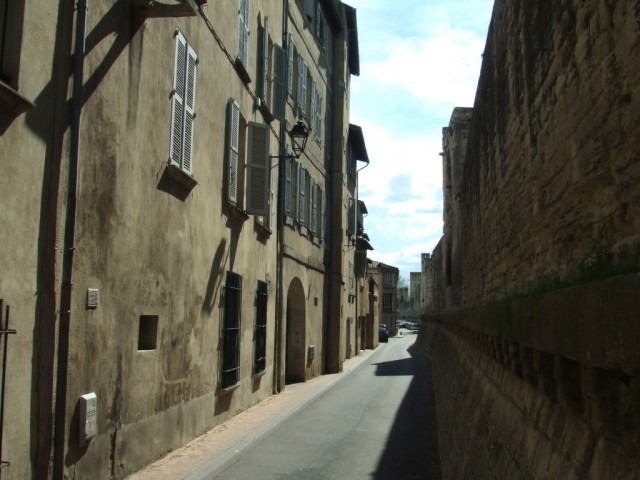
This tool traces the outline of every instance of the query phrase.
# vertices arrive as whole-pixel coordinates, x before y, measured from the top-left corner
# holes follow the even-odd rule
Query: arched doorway
[[[304,287],[298,278],[294,278],[289,286],[287,297],[286,324],[287,333],[286,354],[286,374],[285,381],[288,385],[290,383],[305,382],[306,357],[305,353],[306,335],[306,313]]]

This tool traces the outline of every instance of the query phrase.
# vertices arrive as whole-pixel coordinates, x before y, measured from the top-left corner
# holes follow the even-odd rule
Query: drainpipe
[[[70,146],[66,209],[62,265],[62,278],[58,343],[54,431],[53,460],[53,478],[62,479],[64,475],[67,387],[69,337],[71,314],[72,273],[75,245],[76,211],[78,184],[78,174],[80,155],[80,120],[83,101],[82,97],[86,26],[87,0],[78,0],[76,6],[76,23],[75,48],[73,66],[73,84],[70,114]]]
[[[362,167],[356,170],[356,176],[356,218],[358,218],[359,192],[359,172],[368,166],[370,162],[368,162]],[[357,327],[359,323],[359,319],[358,300],[359,298],[358,289],[356,285],[355,305],[356,313],[356,327]],[[362,339],[362,332],[358,332],[360,338],[357,338],[358,344],[362,347],[361,343]],[[367,335],[366,320],[363,326],[365,331],[365,338]],[[366,252],[365,255],[365,265],[364,267],[366,272]],[[365,343],[365,348],[359,348],[365,350],[366,348],[366,341]],[[356,230],[357,228],[357,220],[356,222]],[[356,276],[356,284],[357,282],[357,274]],[[355,258],[354,260],[354,266],[355,264]],[[360,330],[356,328],[356,331]],[[357,247],[356,250],[357,253]],[[359,352],[356,353],[359,354]]]
[[[276,307],[274,355],[273,391],[274,395],[283,390],[281,383],[282,371],[282,361],[281,357],[282,347],[282,335],[284,319],[284,291],[283,265],[284,243],[284,195],[286,142],[286,109],[288,92],[283,97],[283,106],[284,118],[280,123],[279,133],[280,137],[279,147],[277,201],[277,260],[276,283]],[[283,46],[286,53],[288,49],[288,17],[289,13],[288,0],[283,0]],[[285,63],[285,81],[288,81],[288,59]]]

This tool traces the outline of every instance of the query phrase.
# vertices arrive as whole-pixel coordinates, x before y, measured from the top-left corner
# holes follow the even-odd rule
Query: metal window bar
[[[241,276],[228,271],[227,278],[227,282],[225,290],[225,310],[223,340],[222,386],[224,388],[234,385],[239,381],[239,365],[240,311]]]
[[[2,469],[10,466],[10,462],[2,460],[3,430],[4,421],[5,389],[7,354],[8,337],[11,333],[16,335],[17,331],[9,328],[9,314],[10,312],[9,305],[4,305],[3,299],[0,299],[0,335],[2,335],[2,365],[0,385],[0,479]],[[1,325],[3,324],[2,317],[3,311],[5,312],[4,319],[4,326]]]
[[[255,372],[258,373],[263,372],[266,368],[266,338],[267,316],[267,299],[268,301],[267,287],[266,283],[259,281],[258,283],[256,305],[256,321],[255,344],[255,359],[254,357]]]

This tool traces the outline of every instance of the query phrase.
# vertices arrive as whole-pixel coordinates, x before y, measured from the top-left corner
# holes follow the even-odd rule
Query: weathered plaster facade
[[[1,138],[5,173],[0,180],[2,208],[0,298],[11,307],[11,327],[18,331],[9,339],[3,455],[12,465],[2,473],[9,478],[121,478],[285,387],[287,382],[307,380],[344,361],[348,336],[341,321],[333,332],[330,306],[341,311],[346,294],[331,298],[335,266],[343,276],[350,261],[342,249],[336,265],[330,264],[334,229],[344,230],[346,211],[329,200],[353,193],[343,181],[333,184],[333,171],[347,164],[349,80],[357,54],[356,12],[340,2],[249,1],[211,2],[201,9],[191,0],[151,4],[135,0],[91,0],[18,6],[11,1],[10,20],[23,26],[2,48],[10,52],[0,88]],[[300,120],[312,129],[304,154],[294,161],[300,184],[286,186],[292,141],[287,132]],[[80,438],[81,395],[96,394],[95,436],[85,443]],[[352,319],[356,314],[354,303],[345,308]]]

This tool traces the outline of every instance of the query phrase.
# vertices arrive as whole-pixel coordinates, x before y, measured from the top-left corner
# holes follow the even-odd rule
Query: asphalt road
[[[273,428],[259,439],[207,471],[206,479],[310,479],[376,479],[380,480],[427,479],[440,479],[433,401],[429,363],[413,346],[415,335],[406,334],[401,337],[391,338],[388,344],[383,344],[359,366],[321,395]]]

